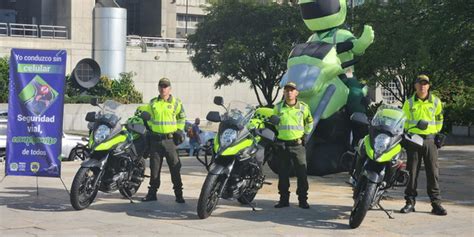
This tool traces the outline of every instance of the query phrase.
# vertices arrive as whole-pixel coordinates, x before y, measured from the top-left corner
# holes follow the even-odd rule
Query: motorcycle
[[[217,205],[220,198],[232,200],[237,199],[240,203],[251,205],[253,210],[256,208],[251,203],[259,190],[265,182],[265,177],[261,169],[265,162],[265,146],[272,143],[275,139],[275,131],[273,131],[265,125],[275,125],[279,123],[279,118],[271,113],[272,109],[266,108],[255,109],[254,107],[243,102],[233,101],[226,107],[224,105],[222,97],[214,97],[214,103],[225,108],[226,112],[221,116],[219,112],[215,111],[209,112],[206,118],[210,121],[215,122],[220,122],[218,132],[214,140],[212,163],[212,167],[206,166],[210,169],[202,187],[197,206],[197,211],[199,218],[204,219],[210,216]],[[267,114],[266,118],[263,118],[262,114]]]
[[[409,134],[410,129],[415,127],[425,131],[428,124],[426,121],[420,120],[417,125],[404,131],[404,125],[406,118],[403,111],[396,107],[386,105],[382,105],[378,109],[373,119],[369,122],[365,114],[359,113],[355,113],[351,116],[351,120],[357,122],[369,125],[369,133],[365,138],[360,141],[355,155],[356,165],[352,175],[355,181],[353,193],[354,204],[350,215],[349,224],[351,228],[356,228],[360,226],[368,210],[374,207],[378,207],[382,210],[392,219],[394,219],[390,214],[380,203],[381,199],[389,188],[406,186],[408,182],[409,174],[405,169],[405,164],[401,160],[402,148],[408,145],[423,146],[423,138],[415,134]]]
[[[145,160],[139,155],[134,145],[133,140],[138,134],[144,136],[146,132],[146,127],[142,124],[130,123],[120,124],[120,118],[117,114],[121,104],[117,102],[110,100],[105,101],[101,108],[97,99],[92,99],[91,104],[100,108],[100,112],[88,112],[85,119],[89,122],[90,134],[87,146],[86,160],[81,165],[75,176],[71,187],[70,200],[74,209],[79,210],[87,208],[94,200],[99,190],[108,193],[118,190],[121,194],[132,202],[131,196],[136,193],[144,179],[145,173]],[[149,120],[151,116],[147,113],[143,113],[141,117],[143,121]]]

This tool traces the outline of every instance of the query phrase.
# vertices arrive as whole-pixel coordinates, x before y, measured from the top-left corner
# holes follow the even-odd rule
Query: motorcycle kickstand
[[[134,203],[132,199],[128,194],[128,193],[124,191],[123,193],[130,201],[130,203]]]
[[[249,202],[247,198],[244,196],[242,196],[248,204],[249,205],[251,206],[252,210],[252,211],[257,212],[256,208],[255,210],[256,205],[251,202]]]
[[[389,219],[396,219],[391,215],[392,211],[389,211],[384,208],[380,203],[377,203],[377,206],[388,215]]]

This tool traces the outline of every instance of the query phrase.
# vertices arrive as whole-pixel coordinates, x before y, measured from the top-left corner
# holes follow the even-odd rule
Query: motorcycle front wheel
[[[378,184],[371,182],[364,177],[361,178],[364,179],[359,181],[361,182],[359,194],[355,199],[355,203],[351,212],[349,223],[350,227],[354,229],[355,228],[359,227],[365,217],[367,212],[371,206],[375,193]]]
[[[217,205],[219,198],[219,193],[225,180],[225,179],[220,178],[220,175],[210,174],[210,172],[207,176],[202,188],[198,202],[197,211],[199,218],[204,219],[210,216],[213,211]]]
[[[71,188],[70,201],[74,209],[79,210],[85,209],[92,203],[96,196],[98,191],[98,186],[94,186],[95,181],[98,177],[99,171],[92,168],[86,167],[81,167],[77,172],[74,178]]]

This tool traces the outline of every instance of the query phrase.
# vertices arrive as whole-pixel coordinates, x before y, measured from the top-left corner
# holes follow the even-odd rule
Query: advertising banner
[[[60,161],[62,138],[62,130],[64,103],[65,69],[66,65],[66,50],[43,50],[21,49],[11,49],[8,110],[7,148],[5,171],[6,175],[60,177],[61,169]]]

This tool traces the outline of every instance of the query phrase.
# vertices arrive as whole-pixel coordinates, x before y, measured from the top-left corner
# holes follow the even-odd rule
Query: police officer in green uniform
[[[400,213],[409,213],[415,211],[415,199],[417,195],[417,180],[419,173],[422,160],[423,160],[425,168],[427,180],[427,191],[431,201],[432,208],[432,213],[438,215],[447,215],[447,211],[441,206],[440,191],[438,180],[439,176],[438,161],[438,148],[435,142],[436,134],[440,132],[443,124],[442,104],[439,98],[429,92],[430,84],[429,78],[425,75],[419,75],[415,81],[415,85],[416,93],[404,103],[403,110],[407,118],[405,125],[405,129],[415,127],[419,120],[425,120],[429,124],[426,130],[421,130],[416,128],[410,129],[410,133],[418,134],[424,138],[424,143],[422,147],[411,146],[407,147],[407,154],[408,158],[407,165],[407,170],[409,171],[410,177],[405,193],[406,205],[401,209]]]
[[[156,193],[160,185],[160,175],[163,159],[165,156],[169,167],[175,195],[177,203],[184,203],[182,188],[182,183],[180,171],[181,165],[177,152],[176,146],[173,139],[177,136],[184,138],[185,112],[181,101],[171,95],[171,84],[169,78],[161,78],[158,84],[159,96],[153,99],[149,102],[148,109],[151,115],[151,119],[147,122],[150,129],[149,137],[150,149],[150,164],[151,174],[148,193],[141,201],[152,201],[157,200]]]
[[[289,82],[284,87],[284,100],[275,105],[274,109],[274,113],[280,117],[280,122],[277,127],[278,133],[278,142],[281,146],[277,146],[276,159],[279,159],[279,180],[278,187],[280,196],[280,200],[275,206],[275,208],[289,207],[289,188],[290,162],[293,162],[297,179],[297,193],[300,207],[307,210],[310,206],[307,202],[308,186],[307,175],[306,152],[303,144],[305,140],[305,134],[309,134],[312,128],[313,119],[310,112],[309,106],[303,102],[297,100],[298,91],[295,83]]]

